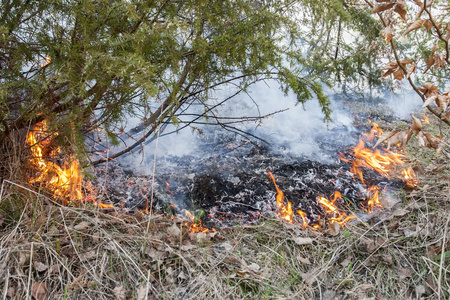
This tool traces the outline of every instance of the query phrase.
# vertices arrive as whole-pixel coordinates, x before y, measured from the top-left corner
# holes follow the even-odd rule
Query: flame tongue
[[[384,149],[383,153],[379,149],[373,150],[365,147],[365,140],[372,142],[375,137],[380,137],[383,132],[376,123],[371,123],[374,125],[368,134],[363,134],[357,146],[353,148],[352,159],[350,160],[344,157],[344,155],[340,152],[340,158],[341,160],[352,164],[350,171],[357,176],[358,176],[362,183],[366,184],[364,178],[362,169],[364,168],[375,171],[379,174],[387,178],[398,178],[404,180],[408,186],[417,186],[418,182],[414,173],[411,168],[405,169],[401,168],[402,172],[397,169],[405,163],[406,155]]]
[[[285,220],[291,223],[293,222],[293,214],[292,206],[291,202],[288,201],[286,205],[284,199],[284,194],[281,189],[279,189],[276,183],[276,181],[271,171],[267,169],[267,172],[269,176],[272,180],[277,191],[276,202],[280,212],[279,216]]]
[[[187,210],[184,210],[185,217],[186,216],[189,220],[187,223],[187,225],[189,229],[190,232],[195,233],[202,233],[215,232],[215,228],[211,229],[211,230],[206,227],[204,227],[200,219],[195,217],[194,215]]]
[[[39,175],[29,181],[32,183],[43,181],[47,187],[55,194],[55,196],[64,198],[70,201],[82,200],[83,196],[81,189],[83,177],[80,170],[78,161],[72,158],[72,160],[68,167],[66,165],[62,168],[54,162],[45,159],[45,157],[57,156],[60,151],[60,147],[53,149],[50,145],[52,139],[57,136],[57,133],[46,137],[39,142],[37,136],[41,134],[45,134],[48,130],[47,124],[45,121],[35,126],[34,131],[30,131],[27,136],[27,141],[30,145],[33,158],[32,161],[39,171]]]
[[[113,208],[113,206],[108,204],[94,202],[95,198],[90,195],[86,198],[82,192],[82,188],[83,176],[78,161],[71,156],[68,158],[72,161],[62,167],[48,159],[51,157],[56,157],[60,156],[60,147],[52,147],[52,141],[58,134],[53,132],[51,135],[37,138],[42,135],[46,135],[49,130],[46,122],[44,121],[35,126],[27,135],[27,141],[30,146],[32,157],[31,161],[38,171],[38,175],[34,178],[30,180],[30,183],[43,182],[44,186],[48,189],[58,198],[64,199],[66,204],[83,201],[88,201],[93,203],[100,208]]]
[[[418,182],[411,168],[406,169],[398,168],[404,164],[405,155],[384,149],[384,151],[369,149],[365,147],[365,142],[372,142],[376,137],[380,137],[383,133],[376,123],[372,123],[373,126],[370,132],[363,133],[357,146],[353,148],[353,152],[350,159],[347,159],[344,154],[340,153],[341,160],[352,164],[350,171],[359,178],[362,183],[366,185],[363,174],[363,169],[370,169],[387,178],[399,178],[403,180],[410,186],[416,186]],[[328,222],[328,224],[335,222],[343,226],[349,221],[355,218],[355,216],[350,216],[336,204],[338,199],[342,200],[342,196],[339,191],[335,191],[329,199],[322,196],[317,197],[318,204],[323,210],[326,215],[311,222],[306,213],[301,210],[296,211],[301,219],[303,228],[311,228],[315,230],[320,228]],[[269,176],[273,182],[277,192],[276,200],[279,211],[279,216],[290,223],[294,222],[294,215],[291,202],[285,202],[284,195],[277,185],[274,177],[271,171],[267,170]],[[379,198],[381,187],[376,186],[368,186],[366,190],[362,194],[364,210],[369,213],[373,212],[377,208],[382,208]]]

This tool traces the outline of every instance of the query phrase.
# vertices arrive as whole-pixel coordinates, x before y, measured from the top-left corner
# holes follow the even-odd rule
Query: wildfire
[[[186,225],[189,227],[189,231],[195,233],[202,233],[215,232],[215,230],[213,227],[211,230],[203,226],[201,221],[200,218],[197,218],[187,210],[184,211],[185,215],[189,220]]]
[[[340,192],[339,191],[335,191],[331,198],[333,198],[333,200],[328,200],[327,198],[320,196],[318,198],[318,203],[321,204],[327,214],[327,216],[331,216],[329,217],[331,223],[336,222],[342,226],[343,226],[350,220],[355,218],[355,216],[349,216],[344,212],[337,207],[335,203],[337,199],[342,198],[342,196]]]
[[[414,187],[419,183],[411,167],[407,169],[403,168],[405,155],[384,149],[381,151],[377,149],[373,150],[365,147],[365,142],[371,143],[377,136],[378,138],[384,133],[376,123],[371,122],[372,126],[371,130],[362,134],[359,142],[357,146],[353,148],[353,152],[350,159],[345,158],[344,154],[340,153],[341,160],[352,164],[350,171],[366,185],[363,174],[363,169],[370,169],[387,178],[399,178],[405,181],[407,185]],[[283,192],[277,185],[274,177],[271,171],[267,170],[269,176],[273,182],[277,191],[276,201],[279,209],[279,217],[291,223],[297,220],[301,222],[303,228],[311,228],[315,230],[319,229],[328,222],[328,224],[337,223],[343,226],[348,222],[357,217],[349,215],[342,209],[336,203],[338,199],[343,199],[340,192],[336,191],[328,198],[321,196],[317,197],[318,204],[322,207],[325,213],[325,219],[319,217],[311,223],[307,213],[301,210],[296,211],[299,217],[294,216],[291,202],[285,201]],[[375,185],[367,187],[361,196],[365,198],[364,205],[364,210],[368,213],[372,213],[375,209],[383,207],[379,199],[381,187]]]
[[[71,163],[65,162],[63,168],[48,159],[51,157],[56,157],[60,156],[60,147],[53,147],[52,142],[58,133],[46,134],[49,132],[47,124],[43,121],[35,126],[27,135],[27,142],[30,146],[32,157],[31,161],[38,171],[38,175],[30,180],[30,183],[42,182],[46,188],[52,192],[56,198],[64,199],[66,204],[83,201],[88,202],[92,202],[100,208],[113,208],[112,204],[96,203],[92,195],[85,197],[82,192],[82,186],[83,176],[79,166],[79,161],[70,156]]]
[[[365,147],[365,142],[360,138],[358,145],[353,149],[352,160],[346,159],[342,153],[340,153],[340,159],[344,161],[352,164],[350,171],[360,179],[363,184],[366,184],[363,175],[363,168],[373,170],[387,178],[398,178],[404,180],[408,186],[417,186],[418,182],[412,168],[398,170],[400,166],[404,164],[405,162],[406,155],[383,149],[383,152],[378,149],[373,150]],[[370,132],[375,134],[363,134],[363,137],[380,136],[383,132],[376,123],[372,123],[373,126]]]
[[[284,194],[281,189],[279,189],[276,183],[276,181],[271,171],[267,169],[267,172],[269,176],[272,180],[277,191],[276,202],[280,212],[279,216],[290,223],[293,223],[293,215],[294,215],[291,202],[288,201],[286,206],[284,198]]]

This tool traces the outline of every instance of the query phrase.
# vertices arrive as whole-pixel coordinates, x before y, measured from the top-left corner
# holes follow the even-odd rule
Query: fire
[[[372,142],[375,138],[376,137],[380,137],[383,132],[381,128],[379,128],[378,124],[371,121],[369,121],[369,124],[374,124],[369,132],[364,132],[361,137],[362,137],[362,139],[367,141],[368,142]]]
[[[389,178],[391,172],[396,165],[405,163],[401,159],[405,157],[405,155],[386,150],[386,153],[382,153],[377,148],[374,152],[370,149],[365,147],[365,144],[363,140],[360,140],[357,146],[353,149],[354,153],[351,155],[355,158],[351,161],[343,157],[342,152],[340,159],[353,164],[350,170],[352,173],[358,176],[362,183],[366,184],[363,177],[362,169],[363,167],[371,169],[388,178]]]
[[[425,111],[424,111],[422,116],[423,116],[422,120],[421,120],[423,124],[430,124],[430,121],[428,116],[427,116]]]
[[[360,138],[358,145],[353,149],[352,160],[346,159],[342,153],[340,153],[340,158],[341,160],[352,164],[350,171],[360,179],[363,184],[366,184],[363,175],[362,169],[364,168],[373,170],[387,178],[398,178],[403,180],[410,186],[417,186],[418,182],[414,173],[410,168],[406,170],[404,168],[400,173],[397,168],[405,163],[406,155],[383,149],[383,153],[378,149],[373,150],[365,147],[365,142]],[[373,126],[369,134],[363,134],[363,137],[379,137],[383,132],[376,123],[372,123]]]
[[[359,178],[364,185],[366,185],[363,174],[363,169],[370,169],[387,178],[399,178],[405,181],[407,185],[414,187],[419,183],[412,169],[408,169],[400,168],[405,162],[406,155],[384,149],[383,151],[370,149],[365,147],[365,141],[371,143],[377,137],[379,138],[383,133],[382,129],[375,123],[371,122],[372,126],[370,131],[362,134],[359,142],[357,146],[353,148],[353,152],[350,159],[345,158],[344,154],[340,153],[341,160],[352,164],[350,171]],[[331,224],[335,222],[342,226],[356,217],[348,214],[338,206],[337,200],[343,198],[340,192],[336,191],[328,198],[321,196],[317,197],[318,204],[322,207],[325,213],[325,219],[318,216],[312,223],[306,212],[299,209],[295,211],[299,217],[294,216],[291,202],[285,201],[283,191],[277,186],[276,181],[271,171],[267,170],[269,176],[273,182],[277,191],[276,201],[279,209],[278,216],[290,223],[301,220],[302,228],[310,228],[316,231],[327,224]],[[368,186],[361,196],[365,198],[364,205],[364,210],[368,213],[372,213],[375,209],[383,207],[378,197],[382,188],[376,185],[372,186]]]
[[[46,158],[60,156],[60,147],[54,147],[52,144],[53,139],[57,136],[57,133],[48,134],[49,130],[45,120],[35,126],[27,135],[27,142],[30,146],[32,157],[31,161],[38,171],[38,175],[34,178],[30,180],[30,183],[42,182],[46,188],[52,192],[56,198],[65,199],[65,204],[67,204],[81,201],[92,202],[100,208],[114,208],[111,204],[97,203],[91,196],[85,197],[82,192],[82,187],[83,177],[78,160],[70,157],[71,163],[64,163],[63,168]]]
[[[318,203],[323,207],[325,211],[330,217],[329,220],[330,218],[331,223],[336,222],[342,226],[343,226],[350,220],[355,218],[355,216],[349,216],[344,212],[337,207],[335,203],[337,199],[342,198],[341,192],[335,191],[333,195],[329,198],[333,198],[333,200],[328,200],[327,198],[320,196],[318,198]]]
[[[374,211],[375,208],[380,208],[383,206],[382,205],[379,200],[379,195],[380,187],[378,186],[371,186],[367,192],[367,198],[368,200],[367,205],[366,212],[370,213]]]
[[[419,181],[416,176],[414,172],[410,166],[409,168],[402,171],[401,173],[407,185],[411,187],[417,187],[417,186],[419,183]]]
[[[277,191],[276,202],[280,212],[279,216],[290,223],[293,223],[293,215],[294,215],[291,202],[288,201],[286,206],[284,199],[284,194],[281,189],[279,189],[276,183],[276,181],[271,171],[267,169],[267,172],[269,176],[272,180]]]
[[[302,220],[303,224],[302,223],[302,228],[307,228],[308,226],[308,222],[306,213],[301,210],[298,210],[297,212],[300,216]]]
[[[187,223],[188,228],[189,226],[189,231],[193,233],[202,233],[215,232],[215,230],[213,227],[211,230],[203,226],[201,220],[198,218],[197,218],[187,210],[184,211],[185,215],[189,220]]]

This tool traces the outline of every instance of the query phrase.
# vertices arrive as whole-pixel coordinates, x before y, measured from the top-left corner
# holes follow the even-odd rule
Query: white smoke
[[[339,108],[336,104],[332,103],[332,122],[328,124],[324,122],[324,116],[317,100],[310,100],[303,106],[297,104],[295,95],[291,94],[285,95],[277,86],[276,82],[261,82],[254,85],[246,94],[242,94],[224,104],[215,110],[218,115],[230,117],[246,117],[271,114],[276,111],[287,110],[265,118],[257,123],[240,124],[236,127],[270,142],[269,150],[275,153],[306,159],[319,160],[323,162],[329,162],[332,158],[328,152],[324,150],[322,146],[324,141],[336,139],[336,129],[343,134],[344,139],[348,141],[347,145],[352,145],[355,141],[350,138],[350,132],[353,131],[352,121],[348,113]],[[162,136],[166,133],[177,129],[172,125],[166,128],[162,135],[151,143],[139,148],[119,159],[122,165],[128,166],[145,174],[151,174],[154,155],[156,150],[157,161],[172,156],[182,157],[188,155],[203,157],[213,155],[210,148],[205,150],[202,146],[204,137],[186,128],[176,133]],[[224,89],[215,93],[212,98],[218,102],[232,93],[231,89]],[[212,131],[227,134],[224,129],[218,130],[218,126],[197,125],[204,132]],[[137,120],[129,120],[128,126],[138,126]]]

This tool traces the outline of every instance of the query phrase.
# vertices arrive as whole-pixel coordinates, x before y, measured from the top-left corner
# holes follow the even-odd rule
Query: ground
[[[142,210],[131,214],[99,210],[93,207],[78,208],[62,206],[25,185],[14,181],[3,181],[0,202],[0,289],[4,299],[82,299],[445,299],[450,296],[450,236],[448,228],[450,219],[450,168],[448,152],[436,158],[431,150],[418,148],[413,140],[406,149],[422,183],[416,188],[399,191],[401,201],[389,209],[385,208],[368,218],[361,217],[336,231],[304,229],[298,224],[291,224],[279,219],[262,219],[257,225],[240,225],[207,233],[190,233],[184,220],[159,214],[146,215]],[[435,121],[426,128],[449,141],[450,131]],[[380,124],[384,129],[408,127],[406,120]]]

